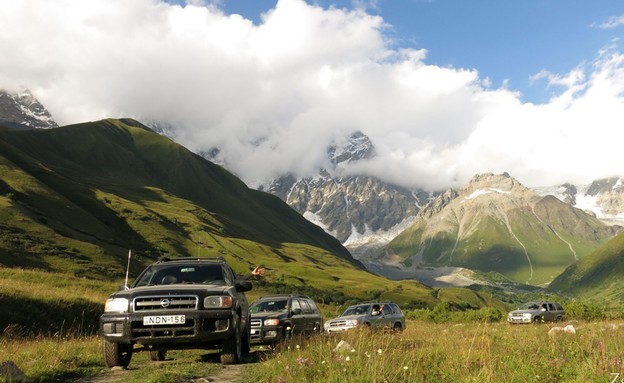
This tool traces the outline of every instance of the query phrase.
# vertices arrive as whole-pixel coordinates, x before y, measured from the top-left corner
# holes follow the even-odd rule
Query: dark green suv
[[[318,333],[322,332],[323,320],[322,315],[316,304],[313,300],[306,296],[300,295],[286,294],[284,295],[274,295],[261,297],[250,306],[251,318],[251,332],[250,337],[252,345],[276,345],[280,341],[295,334]]]
[[[223,258],[177,258],[161,260],[147,267],[132,285],[114,293],[106,301],[104,313],[100,319],[100,333],[103,339],[103,351],[105,363],[109,367],[117,366],[128,367],[133,353],[148,351],[152,360],[165,360],[167,350],[178,349],[219,349],[222,364],[234,364],[239,362],[242,354],[249,351],[249,306],[244,293],[252,288],[251,282],[239,279]]]

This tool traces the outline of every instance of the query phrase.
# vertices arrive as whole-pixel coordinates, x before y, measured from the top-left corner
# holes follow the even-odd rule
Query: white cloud
[[[607,21],[603,23],[598,25],[599,28],[606,29],[613,29],[621,26],[624,25],[624,15],[620,15],[618,16],[611,16]]]
[[[155,0],[6,0],[0,3],[0,53],[0,88],[27,86],[50,110],[60,125],[122,115],[175,126],[178,140],[192,150],[204,150],[219,146],[227,167],[249,183],[289,171],[309,175],[325,163],[326,146],[358,129],[367,134],[374,142],[379,157],[341,171],[375,175],[400,184],[436,189],[460,185],[477,173],[506,171],[528,185],[546,185],[569,181],[580,182],[624,172],[620,152],[624,138],[623,119],[624,64],[620,52],[612,47],[600,53],[593,63],[581,64],[563,75],[543,71],[534,78],[547,80],[558,92],[547,104],[521,103],[519,94],[508,88],[491,89],[490,79],[481,79],[477,70],[428,65],[425,50],[397,49],[384,33],[387,27],[382,19],[361,10],[322,9],[299,0],[280,0],[258,25],[237,15],[224,15],[218,8],[219,1],[187,1],[185,8]]]

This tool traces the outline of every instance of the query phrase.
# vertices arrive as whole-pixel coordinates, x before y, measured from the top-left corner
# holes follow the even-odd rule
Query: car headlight
[[[359,324],[359,320],[357,319],[353,319],[351,320],[347,320],[346,323],[347,326],[352,326],[354,327],[358,325]]]
[[[231,296],[223,295],[217,296],[208,296],[204,298],[204,308],[231,308],[233,304],[233,300]]]
[[[264,325],[267,326],[275,326],[279,325],[279,319],[267,319],[264,321]]]
[[[124,313],[128,311],[129,301],[128,299],[124,298],[108,298],[106,301],[105,305],[104,312],[113,312]]]

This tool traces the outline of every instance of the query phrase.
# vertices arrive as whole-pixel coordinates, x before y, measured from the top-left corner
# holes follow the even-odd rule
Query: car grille
[[[138,297],[134,299],[133,304],[134,312],[140,312],[154,310],[165,310],[188,309],[197,309],[199,298],[196,296],[151,296],[147,297]]]
[[[346,325],[346,320],[341,320],[337,321],[334,321],[329,323],[329,326],[332,327],[341,327]]]
[[[261,325],[261,320],[259,319],[251,319],[250,323],[251,327],[260,327]]]

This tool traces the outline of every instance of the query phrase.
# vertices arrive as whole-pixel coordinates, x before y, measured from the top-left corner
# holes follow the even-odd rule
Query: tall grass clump
[[[612,322],[574,322],[575,333],[549,331],[555,326],[564,326],[570,324],[514,325],[503,323],[476,322],[464,324],[438,324],[429,322],[409,321],[407,328],[401,333],[363,330],[352,330],[344,333],[319,336],[308,339],[295,339],[265,354],[265,362],[248,366],[243,382],[425,382],[429,383],[446,382],[536,383],[551,382],[610,382],[615,375],[624,373],[624,324]],[[341,350],[336,349],[341,340],[350,346]]]

